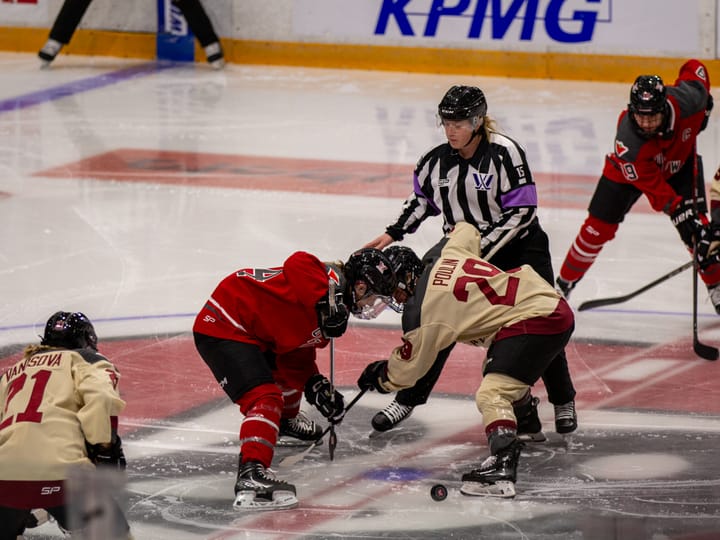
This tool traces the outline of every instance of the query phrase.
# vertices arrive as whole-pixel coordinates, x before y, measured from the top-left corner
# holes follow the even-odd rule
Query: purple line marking
[[[144,315],[103,318],[93,318],[92,321],[95,324],[102,322],[111,322],[134,321],[161,319],[188,318],[194,317],[198,314],[196,313],[178,313],[174,314]],[[0,326],[0,332],[12,330],[27,329],[39,328],[44,330],[45,322],[38,322],[40,323],[26,324],[22,324],[10,326]]]
[[[109,322],[139,321],[146,320],[169,319],[194,318],[198,313],[173,313],[171,314],[157,314],[137,315],[113,317],[101,318],[92,318],[92,323]],[[648,315],[678,317],[680,316],[685,317],[689,316],[690,312],[674,311],[640,310],[627,310],[604,308],[596,308],[586,313],[612,313],[630,315],[636,314],[641,315]],[[15,330],[39,328],[44,329],[45,321],[40,322],[4,326],[0,326],[0,332]],[[706,314],[698,313],[698,318],[717,319],[717,315],[713,314]],[[390,328],[381,325],[380,328]]]
[[[6,99],[0,101],[0,113],[19,110],[72,95],[101,88],[138,77],[150,75],[166,69],[176,67],[184,64],[171,62],[150,62],[95,76],[75,81],[38,91]]]

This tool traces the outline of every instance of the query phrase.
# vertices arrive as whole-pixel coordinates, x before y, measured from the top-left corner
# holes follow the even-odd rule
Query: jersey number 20
[[[462,269],[466,275],[458,278],[455,285],[454,291],[454,295],[459,301],[466,302],[469,294],[467,288],[469,284],[476,284],[490,304],[511,306],[515,305],[516,297],[520,279],[513,276],[508,276],[505,294],[500,294],[492,288],[486,278],[500,274],[501,270],[490,264],[481,260],[467,259],[463,265]]]

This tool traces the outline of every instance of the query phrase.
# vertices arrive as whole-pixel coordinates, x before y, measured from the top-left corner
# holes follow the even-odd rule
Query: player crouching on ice
[[[130,528],[121,508],[103,485],[80,486],[67,478],[94,478],[95,467],[123,476],[126,463],[122,442],[117,433],[118,417],[126,405],[119,392],[120,373],[110,360],[98,352],[98,338],[92,323],[83,313],[58,311],[47,320],[41,343],[28,345],[21,359],[0,375],[0,540],[21,539],[25,528],[33,528],[51,516],[67,537],[133,539]],[[80,513],[85,497],[92,497],[94,513]]]
[[[517,465],[523,444],[517,437],[517,420],[526,421],[528,415],[537,415],[530,388],[542,375],[552,360],[566,345],[574,329],[574,318],[570,307],[557,291],[527,265],[505,272],[480,258],[480,232],[468,223],[458,223],[442,244],[437,258],[432,259],[432,269],[418,277],[419,259],[409,248],[390,247],[385,251],[401,284],[396,290],[393,299],[415,313],[415,326],[402,335],[403,344],[392,351],[390,359],[373,362],[367,366],[357,382],[362,390],[375,389],[384,394],[412,386],[431,366],[439,351],[455,342],[488,347],[483,369],[483,380],[476,394],[477,407],[482,415],[491,455],[476,469],[463,475],[461,492],[467,495],[514,497]]]
[[[270,468],[279,434],[312,443],[322,435],[320,427],[299,413],[302,395],[332,423],[340,423],[345,411],[344,397],[319,370],[316,361],[316,349],[326,347],[331,339],[341,336],[346,329],[350,312],[361,318],[371,318],[391,302],[397,280],[386,257],[377,249],[364,249],[352,254],[346,263],[326,264],[307,252],[295,252],[279,267],[242,269],[224,278],[196,317],[193,329],[196,348],[229,398],[238,405],[244,417],[240,429],[240,453],[234,505],[239,510],[292,508],[298,504],[295,485],[276,479]]]

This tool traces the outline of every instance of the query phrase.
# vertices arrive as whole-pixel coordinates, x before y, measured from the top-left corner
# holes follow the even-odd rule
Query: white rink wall
[[[492,11],[494,3],[484,0],[204,0],[204,5],[222,38],[253,41],[412,47],[445,49],[450,48],[539,53],[578,53],[680,58],[685,57],[718,58],[718,0],[502,0],[499,12]],[[94,0],[79,28],[136,33],[155,33],[157,26],[158,2],[146,0]],[[10,0],[0,3],[0,27],[50,27],[62,4],[62,0],[35,0],[34,4]]]

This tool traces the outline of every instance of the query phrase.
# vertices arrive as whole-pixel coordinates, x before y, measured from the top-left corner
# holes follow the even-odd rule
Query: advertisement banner
[[[158,60],[181,61],[194,62],[194,37],[180,9],[169,0],[158,0],[158,28],[156,41],[157,56]]]
[[[323,41],[351,42],[381,45],[474,48],[539,52],[593,52],[644,55],[691,56],[714,52],[714,40],[708,51],[701,27],[701,14],[704,0],[652,0],[521,0],[294,0],[293,29],[299,38],[319,38]]]
[[[0,0],[0,23],[4,26],[10,26],[18,23],[23,26],[37,26],[41,27],[48,26],[49,17],[47,0]]]

